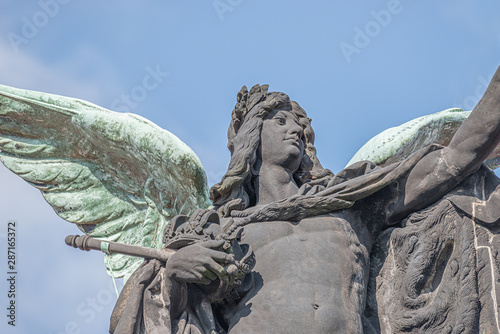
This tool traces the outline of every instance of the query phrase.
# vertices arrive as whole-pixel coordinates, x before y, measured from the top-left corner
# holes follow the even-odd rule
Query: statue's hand
[[[227,277],[227,272],[221,264],[226,264],[235,263],[234,257],[222,251],[216,250],[221,248],[225,240],[212,240],[204,242],[190,245],[178,250],[166,263],[166,272],[169,277],[180,282],[202,284],[206,285],[218,278],[224,281]]]

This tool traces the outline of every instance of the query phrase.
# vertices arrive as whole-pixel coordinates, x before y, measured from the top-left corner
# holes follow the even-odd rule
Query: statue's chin
[[[293,146],[288,155],[288,157],[282,165],[285,168],[291,171],[293,175],[299,168],[302,161],[303,156],[303,152],[300,149]]]

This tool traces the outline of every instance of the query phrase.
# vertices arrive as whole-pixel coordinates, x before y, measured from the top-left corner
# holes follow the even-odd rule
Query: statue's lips
[[[300,139],[298,138],[287,138],[283,141],[286,142],[288,142],[297,147],[298,148],[300,148]]]

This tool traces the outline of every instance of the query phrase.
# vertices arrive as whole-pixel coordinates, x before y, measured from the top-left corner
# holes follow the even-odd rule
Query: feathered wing
[[[113,112],[82,100],[38,92],[23,90],[0,85],[0,159],[6,167],[40,190],[46,200],[60,217],[76,225],[88,235],[102,239],[147,247],[160,248],[163,230],[170,218],[178,214],[187,214],[198,208],[206,208],[210,206],[206,176],[201,162],[191,149],[172,134],[140,116]],[[141,263],[141,259],[118,255],[106,255],[105,263],[115,277],[128,276]]]
[[[390,128],[376,135],[360,148],[346,166],[362,160],[368,160],[382,166],[403,160],[419,149],[433,143],[445,146],[448,145],[456,131],[465,119],[470,115],[471,111],[464,111],[461,109],[453,108],[414,119],[397,127]],[[497,147],[484,163],[491,169],[495,169],[500,167],[500,147]]]

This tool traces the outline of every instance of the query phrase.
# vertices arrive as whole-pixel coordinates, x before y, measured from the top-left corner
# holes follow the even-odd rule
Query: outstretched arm
[[[448,146],[443,149],[430,153],[420,160],[412,170],[409,175],[403,189],[404,196],[398,200],[392,210],[391,221],[400,219],[413,211],[421,209],[436,201],[468,176],[477,170],[483,162],[500,142],[500,66],[493,77],[484,95],[471,114],[460,127]]]

